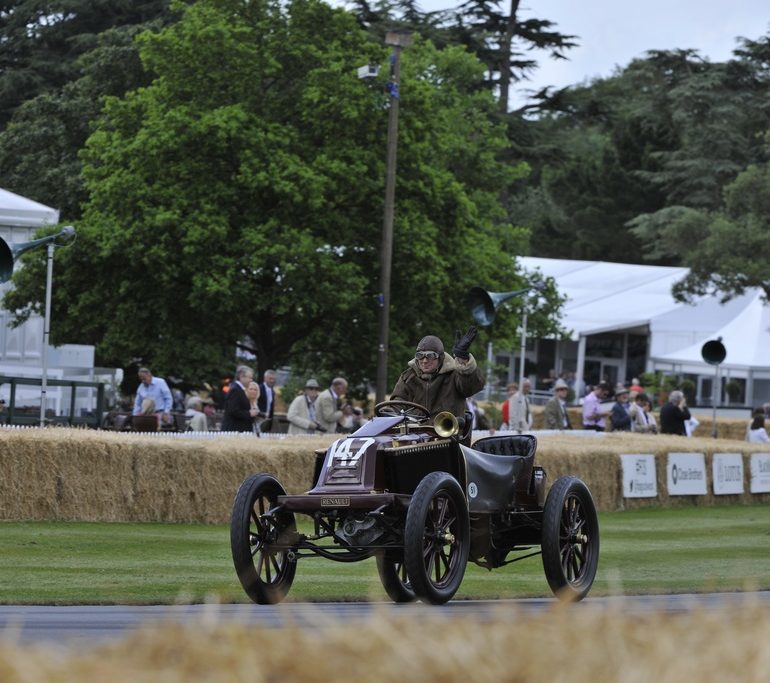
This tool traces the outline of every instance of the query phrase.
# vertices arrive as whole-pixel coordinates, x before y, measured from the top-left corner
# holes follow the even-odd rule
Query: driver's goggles
[[[438,360],[439,356],[438,352],[432,351],[417,351],[415,355],[416,360],[421,360],[425,359],[434,360]]]

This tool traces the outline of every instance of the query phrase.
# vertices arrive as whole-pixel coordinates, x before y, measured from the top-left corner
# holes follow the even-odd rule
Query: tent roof
[[[770,369],[770,305],[764,304],[760,290],[754,290],[739,299],[744,308],[708,338],[721,339],[726,351],[726,357],[721,366],[726,368],[762,370]],[[702,360],[701,349],[704,342],[698,342],[680,350],[651,358],[651,360],[667,363],[710,367]]]
[[[519,262],[526,271],[540,271],[545,277],[553,277],[560,292],[567,296],[562,323],[565,329],[571,330],[572,339],[577,340],[580,336],[633,328],[646,325],[655,317],[684,306],[673,298],[671,291],[673,284],[688,274],[688,268],[643,265],[530,257],[519,257]]]
[[[0,225],[16,227],[31,227],[36,228],[45,225],[55,224],[59,222],[59,211],[6,190],[0,188]]]

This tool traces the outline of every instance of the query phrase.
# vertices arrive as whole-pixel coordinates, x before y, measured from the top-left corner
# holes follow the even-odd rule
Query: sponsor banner
[[[750,482],[750,493],[766,493],[770,492],[770,453],[752,453],[750,461],[750,471],[751,475]]]
[[[623,497],[636,498],[657,497],[657,488],[655,458],[653,454],[620,454],[623,478]]]
[[[742,494],[744,491],[744,477],[743,458],[741,453],[715,453],[713,457],[712,466],[712,470],[713,490],[715,495],[736,494]]]
[[[703,495],[707,494],[705,458],[703,453],[669,453],[667,464],[667,486],[669,495]]]

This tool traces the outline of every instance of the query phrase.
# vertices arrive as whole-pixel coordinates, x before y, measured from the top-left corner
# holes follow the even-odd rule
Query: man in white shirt
[[[133,410],[133,415],[140,415],[142,411],[142,404],[146,399],[150,399],[154,402],[156,415],[166,423],[170,423],[173,398],[170,390],[166,382],[161,378],[153,376],[147,367],[143,367],[138,370],[140,383],[136,393],[136,397]]]
[[[602,408],[601,403],[607,396],[609,392],[609,384],[604,381],[600,381],[596,386],[584,399],[582,411],[583,415],[583,429],[605,432],[605,412]]]
[[[275,400],[275,386],[277,379],[277,375],[276,371],[272,369],[267,369],[263,375],[263,382],[259,384],[260,393],[258,399],[259,419],[263,421],[259,428],[264,432],[269,432],[272,426],[272,419],[274,414]]]

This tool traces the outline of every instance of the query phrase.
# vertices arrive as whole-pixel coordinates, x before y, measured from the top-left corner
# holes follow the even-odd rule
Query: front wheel
[[[470,535],[468,509],[463,491],[456,479],[445,472],[433,472],[422,479],[412,497],[406,516],[404,543],[404,562],[407,576],[417,597],[430,604],[443,604],[452,598],[461,584],[467,563],[470,545]]]
[[[597,571],[599,551],[599,536],[598,519],[593,499],[587,486],[579,479],[572,477],[562,477],[555,481],[548,495],[544,508],[541,545],[543,566],[548,583],[554,593],[559,599],[567,601],[578,601],[584,598],[590,590]]]
[[[257,604],[274,604],[283,600],[292,585],[296,570],[296,560],[290,546],[297,536],[295,519],[293,513],[279,512],[269,514],[276,506],[278,496],[286,493],[275,477],[265,474],[258,474],[250,477],[241,484],[234,501],[231,522],[231,548],[234,565],[239,579],[247,595]]]

